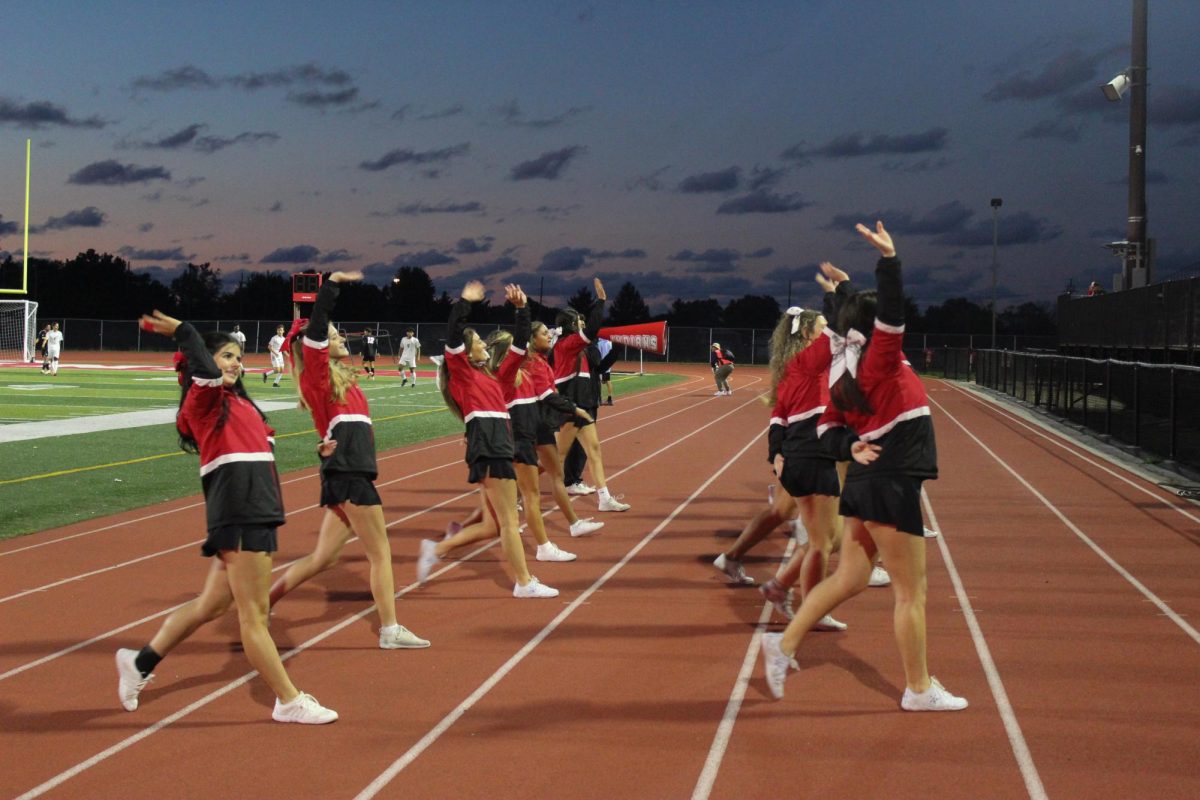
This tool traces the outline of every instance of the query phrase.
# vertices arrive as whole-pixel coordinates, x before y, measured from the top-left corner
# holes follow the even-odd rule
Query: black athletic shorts
[[[278,549],[277,538],[277,527],[265,525],[229,525],[210,530],[201,548],[202,554],[206,557],[211,557],[222,551],[241,551],[273,553]]]
[[[360,506],[382,505],[382,500],[375,487],[372,479],[361,473],[330,472],[321,474],[321,488],[320,505],[324,507],[338,506],[347,501]]]
[[[537,428],[535,445],[539,446],[548,445],[557,445],[556,435],[557,429],[548,425],[543,424],[539,424]]]
[[[538,456],[535,443],[533,441],[521,439],[514,439],[514,462],[534,466],[538,465]]]
[[[900,531],[917,536],[923,536],[923,522],[920,496],[923,479],[902,475],[889,475],[873,478],[863,478],[847,481],[843,488],[838,512],[845,517],[850,517],[891,526]]]
[[[484,458],[471,463],[468,479],[468,483],[482,483],[486,477],[498,479],[505,479],[516,480],[516,474],[511,460],[501,459]]]
[[[785,459],[783,473],[780,477],[780,483],[792,498],[797,498],[812,495],[822,495],[836,497],[840,494],[838,477],[835,462],[829,459],[817,458],[794,458]]]

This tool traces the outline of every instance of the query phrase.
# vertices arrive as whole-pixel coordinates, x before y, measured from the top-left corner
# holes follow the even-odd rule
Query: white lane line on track
[[[1027,420],[1009,410],[985,395],[981,395],[944,381],[952,388],[974,402],[992,410],[1000,416],[1010,420],[1088,464],[1102,471],[1147,495],[1195,523],[1200,524],[1200,517],[1192,513],[1185,507],[1175,504],[1170,498],[1162,496],[1111,468],[1095,461],[1067,444],[1071,445],[1105,460],[1119,469],[1130,472],[1146,483],[1154,484],[1154,479],[1139,474],[1136,470],[1119,462],[1081,442],[1067,439],[1053,430],[1047,430],[1035,420]]]
[[[1013,753],[1031,800],[1047,800],[1047,795],[1030,751],[1010,702],[998,669],[992,657],[981,627],[950,552],[945,530],[938,522],[927,493],[922,488],[922,501],[934,530],[941,531],[937,543],[947,570],[955,590],[956,597],[962,611],[998,710]]]
[[[418,758],[538,646],[547,638],[570,616],[649,544],[663,530],[752,446],[760,441],[762,434],[758,434],[736,455],[730,459],[708,478],[621,559],[571,603],[426,734],[361,791],[356,795],[355,800],[370,800],[410,764]],[[630,465],[630,469],[723,420],[745,406],[743,404],[659,450]]]
[[[19,796],[16,800],[32,800],[61,785],[67,781],[209,704],[252,679],[258,674],[251,671],[183,708],[51,778]],[[626,555],[624,559],[613,567],[544,629],[538,641],[548,636],[550,625],[555,627],[640,551],[701,492],[727,468],[731,460],[708,480]],[[375,611],[372,605],[280,655],[286,661]],[[750,400],[613,474],[615,478],[718,423],[754,401]],[[495,545],[495,540],[478,548],[454,564],[443,568],[438,574],[468,560]],[[525,655],[518,654],[506,662],[507,672]],[[411,584],[395,594],[399,597],[416,588],[416,584]]]
[[[0,558],[31,550],[138,523],[186,510],[204,506],[200,501],[135,519],[122,521],[101,527],[5,551],[0,551]],[[454,436],[441,442],[420,447],[399,449],[378,457],[377,461],[387,461],[395,458],[406,457],[421,452],[458,443],[460,437]],[[696,378],[667,386],[642,392],[633,397],[640,398],[666,391],[674,391],[700,381]],[[605,419],[624,415],[666,401],[659,400],[605,415]],[[283,481],[283,485],[318,477],[317,472],[313,472]]]
[[[759,655],[761,638],[771,617],[773,605],[766,601],[762,609],[721,721],[718,726],[709,752],[692,794],[692,800],[707,800],[711,794],[718,773],[732,736],[733,729],[751,677]],[[790,559],[796,545],[795,537],[790,537],[783,558],[785,564]],[[757,442],[761,442],[762,433],[741,450],[739,456]]]
[[[134,622],[123,625],[83,641],[46,655],[40,658],[9,670],[0,674],[0,682],[23,672],[102,641],[151,620],[165,616],[180,606],[174,606],[143,618]],[[473,494],[475,490],[470,490],[440,502],[387,523],[385,527],[389,528],[443,507],[457,502]],[[395,479],[378,484],[384,486],[444,468],[459,465],[461,461],[455,461]],[[709,401],[705,400],[683,409],[659,418],[653,424],[676,414],[685,412]],[[606,442],[638,429],[643,425],[614,435],[602,441]],[[272,573],[286,569],[293,561],[274,566]],[[552,505],[542,513],[543,518],[557,510],[556,506]],[[434,577],[453,567],[453,564],[434,573]],[[311,505],[291,513],[298,513],[318,506]],[[353,536],[346,541],[348,545],[357,540],[358,536]],[[643,408],[650,405],[656,405],[663,401],[656,401],[637,408]],[[613,473],[612,477],[616,477],[628,469]],[[199,543],[199,541],[181,547],[192,546]]]
[[[62,579],[36,587],[30,588],[8,596],[0,597],[0,604],[75,582],[87,578],[139,563],[156,557],[173,553],[201,544],[204,539],[199,539],[171,548],[159,551]],[[390,480],[377,483],[377,487],[384,487],[418,477],[437,470],[457,466],[461,461],[455,461]],[[695,407],[695,405],[681,411],[673,412],[652,422],[631,428],[609,437],[602,441],[609,441],[651,425]],[[292,517],[311,510],[320,508],[319,504],[311,504],[286,513],[286,517]],[[672,398],[646,403],[634,410],[638,410],[662,403]],[[433,510],[447,504],[447,500],[427,508],[425,511]],[[429,447],[405,451],[403,455],[410,455],[421,450],[433,449]],[[420,515],[414,514],[392,523],[387,527]],[[292,480],[303,480],[316,476],[310,475]],[[143,521],[151,517],[143,517],[135,521]],[[433,446],[439,447],[452,442]],[[397,457],[393,455],[385,458]],[[202,504],[194,504],[190,507]]]
[[[1076,525],[1056,506],[996,453],[987,446],[941,404],[930,398],[931,402],[981,448],[1017,480],[1020,484],[1036,498],[1074,534],[1116,572],[1160,610],[1169,619],[1194,641],[1200,645],[1200,633],[1139,580],[1121,565]]]

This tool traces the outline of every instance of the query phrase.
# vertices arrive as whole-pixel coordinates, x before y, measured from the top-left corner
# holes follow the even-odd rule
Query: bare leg
[[[605,472],[596,424],[593,423],[579,430],[578,437],[587,456],[587,467],[598,490],[607,488]]]
[[[489,476],[483,480],[489,505],[495,516],[500,532],[501,545],[518,584],[524,586],[532,580],[527,567],[524,549],[518,532],[519,524],[516,509],[516,499],[517,489],[515,480],[493,478]]]
[[[267,618],[269,605],[268,592],[272,559],[269,553],[242,551],[222,551],[220,556],[225,563],[230,589],[237,605],[243,648],[251,664],[260,674],[281,702],[286,704],[300,694],[291,681],[281,661],[276,647],[267,629]]]
[[[930,685],[927,663],[925,610],[927,589],[925,539],[921,536],[901,532],[892,527],[873,523],[865,523],[871,536],[877,542],[892,579],[892,586],[895,598],[894,617],[894,631],[905,673],[907,687],[916,693],[924,692]]]
[[[566,519],[569,526],[579,521],[563,481],[562,463],[556,445],[539,445],[537,449],[539,454],[539,462],[545,471],[550,483],[556,504]]]
[[[479,541],[497,537],[499,533],[499,528],[495,520],[495,516],[490,510],[486,493],[481,490],[478,494],[480,502],[477,508],[468,516],[467,521],[461,529],[452,536],[438,543],[434,549],[438,558],[443,558],[451,551],[459,547]]]
[[[785,491],[777,491],[773,504],[757,512],[746,525],[733,545],[724,552],[727,558],[740,561],[748,551],[760,542],[784,521],[793,519],[797,513],[796,501]]]
[[[148,644],[160,657],[164,657],[202,625],[224,614],[232,603],[233,598],[223,564],[219,558],[213,558],[200,596],[172,612],[163,622],[159,630]]]
[[[801,517],[809,534],[809,544],[800,571],[801,597],[805,596],[826,577],[829,555],[832,549],[838,517],[838,498],[824,495],[809,495],[797,499]]]
[[[391,554],[382,505],[359,506],[347,501],[341,507],[364,546],[370,568],[370,587],[382,628],[396,624],[395,593]]]
[[[350,537],[352,532],[347,520],[339,509],[327,508],[323,517],[315,549],[311,553],[292,563],[270,589],[269,598],[270,605],[274,605],[286,594],[315,575],[332,567],[339,559],[343,548]]]
[[[538,545],[549,543],[542,516],[540,502],[539,474],[537,466],[514,462],[514,466],[517,476],[517,484],[524,503],[524,517],[529,530]]]
[[[833,575],[816,585],[807,595],[786,629],[780,642],[780,649],[789,656],[793,655],[804,637],[816,623],[844,601],[864,590],[867,586],[873,561],[877,550],[875,542],[861,520],[846,519],[847,532],[842,544],[838,567]]]

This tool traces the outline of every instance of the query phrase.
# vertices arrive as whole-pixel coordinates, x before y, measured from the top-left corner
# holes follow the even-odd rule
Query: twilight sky
[[[999,304],[1052,300],[1069,283],[1110,282],[1120,263],[1100,245],[1125,236],[1129,98],[1109,104],[1098,87],[1128,65],[1132,11],[1129,0],[793,0],[789,2],[320,2],[186,3],[174,2],[48,2],[6,8],[6,75],[0,105],[0,251],[21,252],[25,138],[34,140],[30,254],[64,259],[88,248],[114,253],[168,281],[185,261],[211,262],[234,282],[242,270],[363,269],[379,284],[404,265],[423,266],[452,295],[468,277],[513,280],[555,304],[600,274],[612,291],[630,279],[656,311],[675,299],[770,294],[785,302],[815,303],[814,265],[827,259],[868,281],[873,259],[853,234],[853,222],[882,217],[897,239],[911,295],[923,306],[961,295],[985,302],[991,294],[993,197],[1004,198],[999,217]],[[1149,41],[1148,231],[1158,242],[1158,275],[1200,272],[1196,206],[1200,193],[1200,1],[1153,0]]]

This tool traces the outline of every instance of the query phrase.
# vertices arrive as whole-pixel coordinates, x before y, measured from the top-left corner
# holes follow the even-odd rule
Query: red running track
[[[833,797],[858,798],[1197,797],[1200,659],[1197,507],[955,385],[930,383],[943,479],[927,484],[929,516],[944,535],[928,542],[930,663],[936,675],[973,705],[959,714],[906,714],[897,708],[904,681],[891,634],[891,592],[871,589],[841,608],[849,632],[809,636],[782,702],[768,698],[757,656],[760,631],[779,628],[754,590],[727,586],[708,562],[766,498],[764,373],[740,368],[734,396],[716,398],[706,370],[698,367],[688,383],[619,399],[600,424],[611,487],[634,505],[628,513],[600,515],[607,524],[599,536],[570,541],[556,512],[547,517],[552,537],[581,556],[574,564],[533,564],[538,577],[564,591],[555,601],[515,601],[496,546],[462,554],[422,589],[410,585],[417,539],[435,534],[470,506],[459,441],[451,438],[381,455],[379,484],[391,526],[401,622],[434,641],[428,651],[379,651],[361,549],[351,544],[342,565],[303,586],[278,606],[271,627],[296,683],[341,713],[340,722],[316,729],[270,722],[271,693],[248,672],[232,614],[202,630],[161,664],[136,713],[123,712],[115,699],[114,649],[144,643],[168,609],[194,595],[207,565],[197,552],[204,519],[196,498],[0,543],[0,794],[6,797],[208,798],[213,796],[443,798],[498,792],[536,798]],[[281,531],[280,567],[308,550],[319,518],[314,473],[285,476],[289,524]],[[784,541],[767,541],[748,567],[762,577],[775,568]]]

